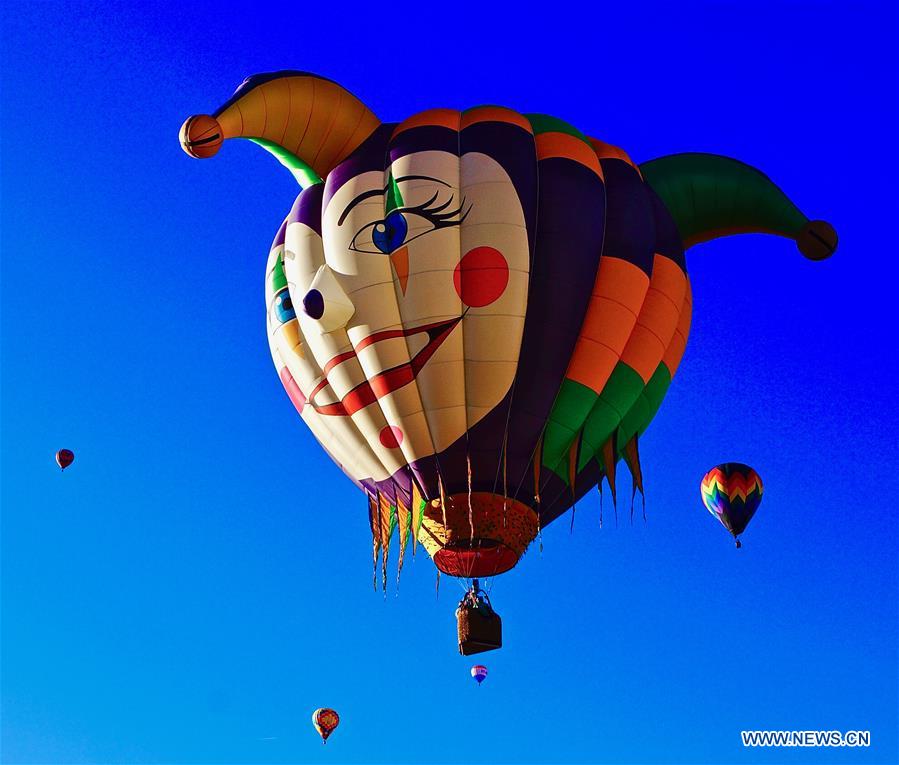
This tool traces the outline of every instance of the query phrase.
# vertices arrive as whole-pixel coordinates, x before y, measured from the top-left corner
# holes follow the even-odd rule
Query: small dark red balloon
[[[56,454],[56,461],[62,470],[71,465],[74,460],[74,454],[71,450],[65,449],[61,449]]]

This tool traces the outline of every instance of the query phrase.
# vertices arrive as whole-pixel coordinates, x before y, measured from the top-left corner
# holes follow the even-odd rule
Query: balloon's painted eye
[[[408,232],[408,224],[403,214],[398,211],[393,211],[382,221],[375,224],[372,233],[372,243],[383,253],[390,254],[402,245]]]
[[[276,295],[274,305],[278,319],[282,324],[296,318],[296,314],[288,289],[284,288]]]
[[[435,192],[428,200],[418,206],[392,210],[382,219],[378,219],[363,226],[355,233],[349,245],[349,249],[355,252],[377,255],[392,255],[418,237],[424,236],[435,230],[460,225],[471,209],[471,204],[467,205],[463,197],[458,207],[453,205],[454,195],[442,202],[438,202],[439,192]]]

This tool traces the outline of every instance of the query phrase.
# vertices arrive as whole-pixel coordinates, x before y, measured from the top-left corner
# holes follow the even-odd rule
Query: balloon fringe
[[[543,549],[542,527],[541,523],[540,506],[541,504],[539,494],[535,498],[536,505],[537,525],[537,535],[539,543],[539,553],[542,559]]]
[[[603,503],[602,476],[600,476],[600,479],[597,485],[598,491],[599,492],[600,506],[599,523],[601,530],[603,527]]]
[[[369,511],[370,525],[372,533],[372,576],[373,590],[377,592],[377,567],[379,554],[381,550],[381,534],[379,512],[379,507],[376,499],[369,494]]]

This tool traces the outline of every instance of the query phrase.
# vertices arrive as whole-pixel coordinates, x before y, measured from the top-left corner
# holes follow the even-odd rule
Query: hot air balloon
[[[726,463],[711,469],[703,478],[700,487],[703,502],[706,508],[733,536],[738,549],[742,546],[738,537],[743,532],[755,513],[762,499],[763,485],[760,476],[750,467],[740,463]]]
[[[74,459],[74,453],[68,449],[60,449],[56,454],[56,461],[63,472],[67,467],[73,463]]]
[[[333,732],[339,724],[339,715],[335,710],[328,708],[319,708],[314,711],[312,715],[312,722],[316,730],[322,738],[322,743],[326,744],[328,738]]]
[[[483,665],[473,665],[470,671],[472,676],[477,682],[479,686],[487,676],[488,672],[487,667]]]
[[[249,77],[215,113],[188,118],[179,134],[184,151],[196,158],[212,157],[231,138],[247,138],[269,151],[293,174],[301,189],[271,245],[265,279],[268,337],[274,365],[290,400],[318,441],[367,498],[374,564],[385,587],[390,540],[398,536],[398,571],[409,543],[421,543],[440,571],[453,576],[487,577],[511,570],[540,531],[605,481],[616,500],[616,464],[622,459],[633,476],[634,491],[644,491],[638,441],[660,405],[682,356],[690,327],[691,296],[684,251],[700,242],[739,232],[767,232],[794,240],[803,256],[816,261],[832,255],[838,239],[830,224],[809,219],[761,172],[732,158],[698,153],[669,156],[636,165],[626,153],[557,118],[491,106],[427,110],[397,123],[382,123],[362,102],[335,82],[304,72],[284,71]]]

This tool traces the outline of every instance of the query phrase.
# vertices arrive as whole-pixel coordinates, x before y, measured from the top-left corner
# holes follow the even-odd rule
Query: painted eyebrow
[[[338,226],[342,225],[348,215],[353,208],[364,200],[374,196],[384,196],[387,190],[387,185],[384,189],[378,190],[377,189],[364,192],[359,195],[350,202],[341,214],[338,220]],[[426,180],[435,182],[448,187],[451,185],[439,179],[428,176],[420,175],[410,175],[395,179],[396,183],[414,180]]]

